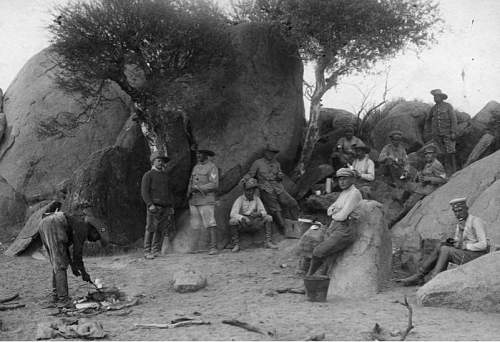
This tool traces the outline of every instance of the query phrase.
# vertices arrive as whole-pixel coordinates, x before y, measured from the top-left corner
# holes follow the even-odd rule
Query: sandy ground
[[[117,340],[303,340],[313,335],[325,333],[328,340],[364,340],[376,322],[390,330],[404,329],[407,323],[407,309],[393,302],[407,296],[414,309],[414,329],[409,336],[409,340],[491,340],[500,339],[500,315],[441,308],[425,308],[415,304],[415,287],[405,288],[392,285],[379,295],[363,300],[336,299],[323,303],[308,302],[304,295],[290,294],[277,294],[274,290],[285,287],[302,287],[302,281],[295,273],[296,259],[290,255],[290,247],[294,240],[283,240],[278,251],[259,248],[246,250],[236,254],[227,250],[215,256],[200,254],[175,254],[163,256],[154,260],[144,260],[139,252],[120,256],[86,258],[85,262],[92,277],[102,279],[106,285],[114,284],[130,295],[144,294],[140,305],[133,307],[130,315],[119,317],[102,314],[93,317],[101,322],[110,339]],[[0,290],[7,292],[16,291],[20,293],[20,303],[26,303],[26,308],[0,312],[0,318],[3,322],[3,329],[0,333],[0,340],[31,340],[35,338],[37,322],[53,320],[39,304],[48,293],[50,285],[50,263],[28,257],[10,258],[1,255]],[[173,291],[171,284],[172,275],[175,271],[187,267],[200,271],[208,277],[208,284],[206,288],[194,293],[179,294]],[[133,327],[135,323],[168,323],[173,319],[185,316],[195,317],[194,312],[201,313],[200,319],[210,321],[212,325],[184,327],[172,329],[142,329]],[[256,326],[272,335],[262,335],[220,323],[226,319],[237,319]],[[91,290],[91,286],[70,275],[70,296],[82,295]],[[287,263],[285,269],[279,266]]]

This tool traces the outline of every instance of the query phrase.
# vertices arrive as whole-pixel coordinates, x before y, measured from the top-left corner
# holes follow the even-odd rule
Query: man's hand
[[[361,173],[357,170],[353,169],[355,170],[353,170],[355,177],[360,178],[361,177]]]
[[[151,204],[148,208],[149,211],[154,212],[155,212],[157,208],[155,204]]]
[[[71,265],[71,270],[74,275],[78,277],[79,275],[80,277],[80,272],[75,266]]]
[[[456,133],[451,133],[450,136],[451,141],[452,140],[456,140]]]
[[[89,274],[87,272],[83,271],[82,272],[82,280],[86,282],[91,282],[91,278]]]
[[[247,224],[251,221],[250,220],[248,217],[244,216],[243,215],[240,221],[241,222]]]

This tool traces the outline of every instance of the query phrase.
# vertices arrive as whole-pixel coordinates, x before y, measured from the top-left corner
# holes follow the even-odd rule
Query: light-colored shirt
[[[402,144],[396,147],[392,143],[388,143],[390,144],[385,145],[380,154],[378,161],[383,162],[388,159],[391,159],[396,162],[396,164],[400,165],[404,170],[409,171],[409,166],[408,159],[405,148]]]
[[[460,229],[462,224],[463,230],[462,249],[473,251],[482,251],[486,250],[487,246],[487,241],[485,229],[485,225],[484,221],[480,218],[469,214],[465,222],[461,223],[459,222],[456,226],[455,241],[459,241],[460,237]]]
[[[375,178],[375,167],[374,163],[368,156],[367,154],[363,159],[355,159],[352,165],[353,169],[359,172],[361,179],[369,181],[373,181]]]
[[[280,163],[274,159],[270,161],[265,158],[260,158],[255,161],[248,172],[244,177],[245,180],[252,177],[257,179],[261,190],[271,193],[275,192],[278,194],[284,192],[284,188],[282,184],[280,175],[282,171],[281,170]]]
[[[342,191],[337,199],[327,210],[327,215],[332,217],[333,220],[338,221],[345,221],[363,198],[359,190],[352,184],[348,189]]]
[[[254,195],[253,200],[249,201],[245,195],[240,195],[233,204],[230,214],[230,219],[233,219],[239,222],[243,216],[249,216],[256,213],[261,214],[264,218],[267,214],[267,213],[263,204],[259,197]]]
[[[215,204],[215,195],[219,185],[218,169],[212,161],[206,161],[208,162],[196,164],[192,172],[189,185],[189,189],[193,189],[196,185],[200,191],[195,190],[192,194],[190,202],[191,205],[208,205]]]

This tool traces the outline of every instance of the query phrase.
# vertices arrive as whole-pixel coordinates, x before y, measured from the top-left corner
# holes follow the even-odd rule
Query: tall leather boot
[[[54,275],[56,285],[57,299],[57,306],[59,306],[67,308],[71,308],[73,305],[68,295],[68,290],[67,273],[65,269],[63,270],[57,270]]]
[[[274,218],[280,232],[280,233],[284,234],[285,230],[285,222],[283,217],[281,211],[275,211],[272,216]]]
[[[265,225],[265,247],[268,248],[274,249],[278,249],[278,245],[277,247],[272,241],[272,225],[270,222],[266,222]]]
[[[212,227],[208,227],[209,234],[210,238],[209,251],[208,255],[213,255],[217,254],[217,243],[216,226]]]
[[[152,258],[151,249],[152,242],[153,238],[154,232],[151,232],[146,229],[144,237],[144,247],[143,251],[144,253],[144,257],[148,259],[151,258]]]
[[[396,280],[396,281],[404,286],[410,286],[419,285],[424,281],[425,273],[423,273],[420,269],[417,273],[406,278]]]
[[[323,263],[323,258],[321,258],[313,256],[311,259],[311,261],[309,269],[306,275],[307,276],[311,276],[320,268]]]
[[[231,233],[233,248],[232,247],[232,252],[238,252],[240,251],[239,238],[239,226],[237,225],[233,225],[229,228],[231,228]]]

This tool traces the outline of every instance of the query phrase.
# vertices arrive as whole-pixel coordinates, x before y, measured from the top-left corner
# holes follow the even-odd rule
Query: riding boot
[[[311,276],[320,268],[323,263],[323,258],[321,258],[313,256],[311,259],[311,261],[309,269],[306,276]]]
[[[229,228],[231,228],[231,233],[233,248],[232,247],[232,252],[238,252],[240,251],[239,238],[239,226],[237,225],[233,225]]]
[[[281,211],[275,211],[273,214],[273,216],[277,225],[278,229],[280,232],[280,233],[284,234],[285,230],[285,222],[283,217]]]
[[[423,282],[425,274],[423,272],[419,271],[419,272],[406,278],[396,280],[396,282],[400,283],[404,286],[410,286],[419,285]]]
[[[213,255],[217,254],[217,237],[216,226],[212,226],[214,227],[208,227],[210,239],[209,250],[209,255]]]
[[[57,300],[60,301],[64,301],[68,299],[68,289],[67,274],[66,270],[57,270],[54,274],[55,283],[57,296]]]
[[[276,249],[279,247],[272,242],[272,226],[271,222],[266,222],[265,225],[265,247],[267,248]]]

